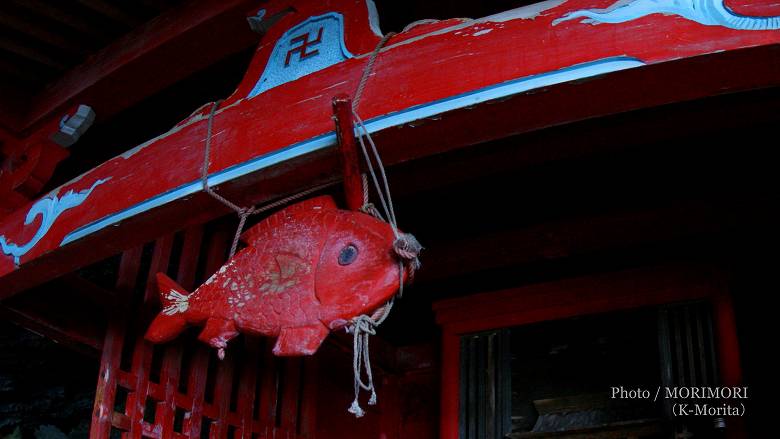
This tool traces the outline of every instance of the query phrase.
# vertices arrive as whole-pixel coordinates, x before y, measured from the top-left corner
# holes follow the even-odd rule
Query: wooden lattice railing
[[[125,299],[112,312],[104,343],[90,435],[94,438],[260,438],[308,438],[313,437],[316,364],[316,357],[303,359],[280,359],[272,356],[268,340],[243,337],[233,341],[225,359],[220,362],[214,351],[196,341],[194,334],[185,334],[176,341],[156,347],[143,340],[143,330],[159,308],[155,278],[156,272],[167,272],[186,288],[191,289],[221,266],[225,259],[229,233],[224,229],[208,230],[203,227],[194,227],[178,234],[164,237],[146,246],[129,250],[122,254],[115,288]]]

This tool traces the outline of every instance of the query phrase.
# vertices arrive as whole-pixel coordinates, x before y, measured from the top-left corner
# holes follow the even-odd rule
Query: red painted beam
[[[414,28],[389,40],[377,60],[362,101],[361,115],[377,128],[374,136],[387,164],[412,160],[508,136],[612,114],[780,84],[780,63],[767,61],[778,60],[780,33],[769,31],[739,31],[656,14],[619,27],[592,26],[575,22],[553,23],[569,10],[596,5],[590,0],[564,2],[529,21],[524,9],[493,18],[455,24],[449,29]],[[199,183],[208,114],[208,105],[165,135],[108,162],[59,189],[59,197],[71,190],[89,195],[89,201],[65,212],[54,222],[44,237],[26,252],[14,250],[16,257],[0,257],[0,299],[110,254],[183,227],[210,219],[227,212],[202,193]],[[254,96],[250,95],[275,47],[268,42],[261,45],[244,81],[214,114],[210,171],[221,193],[241,205],[265,202],[336,177],[340,171],[334,145],[331,98],[341,93],[353,93],[378,37],[370,32],[364,3],[344,1],[344,22],[350,24],[345,46],[356,56]],[[285,15],[266,36],[270,43],[307,17],[320,16],[335,7],[334,3],[302,2],[294,14]],[[31,242],[38,227],[23,224],[28,211],[22,208],[0,221],[0,234],[17,243]],[[538,80],[552,75],[565,83],[525,88],[528,82]],[[283,160],[270,155],[289,150],[290,145],[298,145],[295,153]],[[604,65],[608,68],[636,67],[593,77]],[[529,38],[543,38],[538,46],[517,50]],[[521,87],[496,98],[496,87]],[[457,99],[452,109],[437,107],[444,99]],[[572,70],[589,78],[570,81]],[[273,108],[284,108],[285,118],[268,111]],[[486,100],[472,104],[475,90]],[[589,40],[587,50],[571,41]],[[680,40],[666,45],[670,34]],[[270,164],[254,167],[270,157]],[[165,199],[175,189],[180,195]]]
[[[0,102],[0,126],[16,133],[32,130],[58,116],[68,105],[87,104],[94,108],[99,118],[106,119],[180,80],[230,55],[255,45],[260,37],[247,27],[246,16],[253,14],[261,6],[258,0],[191,0],[167,11],[132,31],[90,57],[86,62],[72,69],[33,98],[26,108],[8,108],[10,102]]]
[[[769,63],[765,60],[780,58],[780,46],[772,45],[732,52],[719,53],[617,72],[591,80],[548,87],[542,91],[524,94],[505,100],[464,110],[456,110],[439,117],[421,121],[417,124],[383,130],[373,135],[388,165],[457,149],[482,142],[591,118],[722,94],[780,85],[780,63]],[[0,267],[5,274],[0,280],[0,297],[5,297],[125,249],[188,225],[205,222],[227,212],[206,195],[198,194],[185,200],[176,201],[155,211],[154,215],[140,216],[124,221],[119,234],[107,229],[41,256],[27,262],[17,269]],[[266,202],[324,181],[322,175],[339,175],[338,158],[334,151],[329,150],[309,155],[268,168],[261,174],[219,187],[222,194],[248,203]],[[533,110],[548,107],[561,109],[548,112]],[[570,102],[588,102],[587,106],[572,106]],[[252,187],[263,188],[255,193],[246,189]],[[641,89],[635,84],[646,84]]]

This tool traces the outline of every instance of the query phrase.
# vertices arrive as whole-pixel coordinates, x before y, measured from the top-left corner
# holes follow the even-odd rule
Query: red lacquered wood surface
[[[363,191],[360,167],[361,162],[358,153],[357,146],[357,142],[354,131],[352,108],[352,100],[346,95],[341,95],[333,98],[333,108],[337,137],[341,158],[344,189],[347,206],[350,210],[358,210],[363,207]]]
[[[777,84],[780,67],[775,62],[780,32],[737,30],[715,25],[704,25],[677,15],[652,14],[619,24],[589,25],[572,20],[553,24],[568,12],[608,6],[610,1],[574,0],[566,2],[546,2],[546,8],[531,17],[520,11],[468,22],[453,21],[453,26],[421,25],[390,39],[378,57],[360,104],[361,116],[377,128],[376,139],[389,164],[442,152],[487,140],[597,116]],[[220,184],[220,191],[243,203],[266,201],[335,177],[340,173],[333,150],[332,96],[355,91],[369,54],[379,38],[370,31],[364,2],[327,2],[298,2],[295,14],[285,15],[265,36],[241,86],[223,103],[215,116],[210,173],[215,174],[311,139],[322,139],[325,149],[253,171]],[[18,269],[11,256],[0,256],[0,296],[6,296],[115,252],[190,224],[199,223],[224,212],[204,197],[198,186],[209,105],[165,135],[104,164],[57,190],[57,194],[84,190],[101,181],[86,201],[63,212],[39,242],[21,256]],[[275,40],[301,20],[335,10],[344,14],[346,47],[355,57],[268,90],[250,99],[245,98],[263,72]],[[471,105],[461,102],[462,108],[430,107],[453,97],[475,92],[486,93],[495,86],[547,74],[567,75],[587,64],[627,58],[648,65],[584,81],[555,85]],[[72,241],[65,238],[92,222],[106,219],[169,191],[194,184],[192,194],[162,203]],[[37,231],[37,224],[24,225],[30,204],[0,220],[0,234],[15,243],[27,243]],[[768,16],[777,12],[773,1],[750,2],[750,13]],[[421,120],[385,119],[411,108]],[[288,7],[285,2],[267,4],[269,15]],[[748,1],[728,2],[733,8],[748,7]]]

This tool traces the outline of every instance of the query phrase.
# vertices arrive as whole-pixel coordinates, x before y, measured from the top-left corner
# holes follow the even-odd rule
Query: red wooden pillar
[[[255,393],[257,390],[257,374],[259,373],[261,365],[259,364],[260,354],[261,340],[255,337],[246,337],[244,350],[245,356],[242,362],[240,375],[240,384],[238,389],[237,404],[237,410],[240,420],[240,427],[238,432],[238,436],[232,439],[252,439],[252,434],[254,427],[254,411]]]
[[[222,439],[228,437],[228,433],[229,427],[227,422],[230,406],[230,402],[234,372],[235,368],[233,352],[229,350],[226,354],[225,360],[219,362],[217,369],[217,374],[214,391],[214,410],[216,419],[210,430],[210,439]]]
[[[291,357],[283,360],[286,365],[281,376],[284,380],[284,385],[282,388],[280,418],[278,422],[281,428],[282,434],[292,437],[295,435],[297,422],[297,411],[299,406],[300,388],[301,366],[302,358]]]
[[[188,383],[188,393],[191,399],[191,408],[188,416],[185,420],[183,431],[187,433],[190,438],[200,438],[203,422],[206,387],[208,376],[208,368],[212,353],[206,346],[198,345],[192,358],[191,371]],[[227,253],[227,244],[229,239],[229,233],[224,229],[218,229],[211,238],[206,251],[205,272],[210,274],[216,271],[224,261]]]
[[[713,310],[718,351],[718,357],[721,385],[728,387],[743,385],[743,380],[739,344],[737,334],[737,328],[732,299],[729,291],[725,287],[720,289],[712,298]],[[726,437],[730,439],[742,439],[747,438],[744,419],[738,416],[726,417]],[[731,404],[741,403],[737,400],[725,401]]]
[[[276,378],[277,359],[273,355],[269,348],[269,343],[264,345],[262,377],[260,388],[259,407],[259,430],[261,434],[270,437],[275,426],[276,405],[278,400],[278,390]]]
[[[161,429],[161,439],[172,439],[174,435],[174,424],[176,412],[176,395],[178,391],[180,380],[187,377],[181,377],[182,356],[183,352],[182,345],[178,343],[170,346],[165,351],[160,378],[160,384],[164,399],[157,405],[156,417],[160,419]],[[179,284],[187,290],[191,290],[194,286],[198,259],[202,242],[203,232],[202,227],[198,226],[189,229],[184,232],[180,261],[176,279]]]
[[[380,410],[380,439],[402,439],[400,425],[402,421],[401,417],[400,383],[400,379],[398,375],[390,374],[385,374],[382,378],[382,385],[381,389],[382,395],[382,406]]]
[[[151,367],[153,351],[152,345],[141,337],[137,337],[133,357],[131,374],[135,378],[134,389],[128,397],[128,407],[130,419],[130,439],[141,439],[144,432],[144,412],[149,394],[149,375]],[[151,307],[156,303],[157,289],[155,278],[157,272],[163,272],[167,270],[173,242],[173,235],[168,235],[156,240],[150,269],[148,273],[146,286],[143,297],[143,306],[141,310],[142,315],[148,312],[153,312],[156,307]]]
[[[188,395],[191,400],[191,408],[189,412],[189,416],[185,418],[182,429],[190,438],[200,438],[201,436],[203,413],[208,367],[211,353],[206,347],[198,346],[192,358],[191,365],[191,372],[188,381]]]
[[[444,328],[442,336],[442,359],[440,417],[440,439],[458,439],[459,435],[458,429],[459,409],[459,397],[460,379],[459,375],[460,367],[460,335]]]
[[[312,438],[316,437],[316,403],[318,396],[318,389],[317,382],[319,371],[319,357],[316,355],[302,359],[304,368],[303,379],[303,387],[301,404],[302,404],[299,423],[301,435],[305,437]]]
[[[116,305],[117,310],[111,312],[105,338],[101,359],[101,364],[97,386],[92,421],[90,430],[92,439],[109,439],[111,431],[117,386],[117,372],[120,366],[121,356],[126,333],[127,320],[124,311],[120,307],[129,301],[139,273],[142,247],[137,247],[123,253],[120,264],[116,288],[118,292],[118,297],[124,302]]]

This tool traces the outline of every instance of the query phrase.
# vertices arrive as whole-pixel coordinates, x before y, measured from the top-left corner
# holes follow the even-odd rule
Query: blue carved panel
[[[653,14],[676,15],[704,25],[721,26],[737,30],[775,30],[780,29],[780,16],[756,17],[740,15],[730,9],[723,0],[619,0],[606,9],[600,9],[580,10],[569,13],[553,22],[553,26],[565,21],[579,19],[583,23],[593,24],[608,23],[623,23]]]
[[[260,78],[247,97],[251,98],[269,89],[302,77],[348,59],[354,56],[345,48],[344,37],[343,15],[331,12],[323,15],[311,17],[305,21],[291,28],[279,38],[269,58],[264,71]]]

